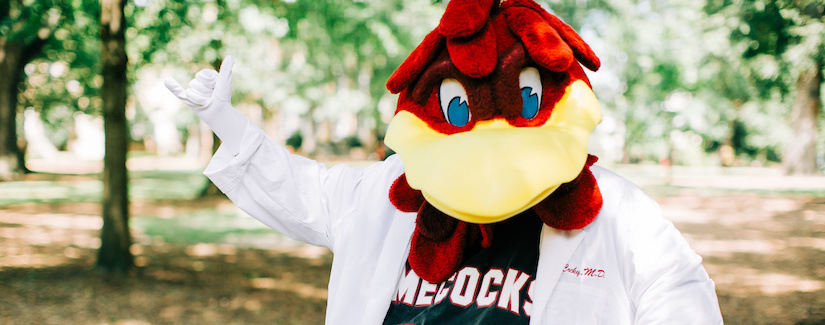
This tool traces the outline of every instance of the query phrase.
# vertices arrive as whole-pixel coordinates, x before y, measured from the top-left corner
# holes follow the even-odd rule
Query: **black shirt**
[[[538,263],[541,222],[533,212],[528,211],[497,224],[491,247],[469,252],[457,272],[444,282],[439,284],[432,284],[419,278],[411,269],[407,261],[404,273],[398,283],[397,290],[383,324],[528,324],[532,301],[530,294]]]

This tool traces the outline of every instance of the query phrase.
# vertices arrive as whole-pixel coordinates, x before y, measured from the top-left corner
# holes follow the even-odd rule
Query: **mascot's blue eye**
[[[450,78],[443,80],[439,88],[438,94],[440,107],[447,122],[456,127],[463,127],[467,125],[471,119],[471,115],[469,108],[466,91],[458,80]]]
[[[531,119],[537,115],[539,108],[539,104],[538,95],[533,92],[533,87],[525,87],[521,89],[521,94],[523,101],[523,105],[521,113],[521,116],[527,119]]]
[[[456,96],[449,103],[447,111],[448,111],[448,122],[453,125],[458,127],[462,127],[466,125],[469,121],[470,115],[467,102],[462,100],[460,97]]]
[[[521,72],[519,76],[519,85],[521,92],[523,106],[522,107],[521,116],[526,119],[531,119],[537,116],[541,104],[542,90],[541,77],[539,71],[533,67],[526,67]]]

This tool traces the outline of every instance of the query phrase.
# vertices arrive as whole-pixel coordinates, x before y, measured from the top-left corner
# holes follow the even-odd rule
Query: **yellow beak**
[[[504,120],[478,121],[471,131],[448,135],[431,130],[423,120],[406,111],[399,111],[389,125],[385,140],[386,145],[399,154],[405,166],[407,181],[412,188],[421,190],[426,200],[439,210],[459,220],[481,224],[498,222],[513,216],[533,206],[544,199],[562,184],[571,181],[581,172],[587,157],[588,136],[602,117],[598,102],[589,86],[579,79],[566,88],[565,94],[555,107],[550,119],[540,127],[513,127]]]

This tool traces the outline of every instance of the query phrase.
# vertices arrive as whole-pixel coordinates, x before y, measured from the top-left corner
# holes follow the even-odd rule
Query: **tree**
[[[40,55],[43,48],[52,37],[53,33],[59,22],[71,14],[71,7],[54,1],[0,1],[0,180],[12,179],[17,175],[26,171],[23,153],[18,146],[17,127],[16,123],[19,90],[23,86],[24,76],[24,66]]]
[[[103,78],[101,93],[103,109],[105,140],[105,151],[103,177],[104,186],[102,204],[103,226],[101,230],[101,245],[98,255],[97,266],[106,270],[126,271],[134,266],[133,256],[130,251],[131,241],[128,224],[129,216],[128,177],[126,162],[130,135],[125,112],[128,85],[127,74],[128,59],[126,54],[125,39],[126,21],[124,11],[126,0],[100,0],[100,37],[102,42],[101,61],[101,74]]]
[[[740,54],[744,60],[752,63],[754,80],[758,86],[760,96],[767,97],[777,90],[783,97],[793,97],[794,104],[791,109],[787,110],[793,135],[786,148],[783,160],[787,172],[791,174],[811,174],[818,173],[816,148],[818,133],[817,126],[822,106],[822,98],[820,90],[823,80],[822,74],[825,51],[825,4],[817,0],[762,0],[754,1],[732,0],[716,0],[707,2],[706,11],[712,15],[721,15],[738,18],[739,28],[732,29],[730,34],[732,39],[746,45]]]
[[[791,115],[792,127],[795,132],[785,154],[785,166],[788,174],[815,174],[819,172],[816,162],[816,142],[818,134],[818,118],[822,109],[820,87],[823,81],[822,70],[822,63],[820,62],[813,67],[801,72],[798,78],[796,94]]]

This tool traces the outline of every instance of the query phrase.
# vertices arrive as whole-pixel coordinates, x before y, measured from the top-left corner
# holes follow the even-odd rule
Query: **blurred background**
[[[235,56],[233,105],[292,151],[330,164],[345,163],[363,167],[392,153],[381,143],[397,99],[383,87],[388,77],[438,21],[447,1],[415,0],[0,0],[0,324],[246,324],[251,323],[322,324],[331,255],[328,251],[293,242],[238,211],[201,173],[217,144],[209,130],[161,84],[169,76],[185,84],[200,69],[218,67],[226,54]],[[602,59],[602,69],[589,75],[606,117],[591,136],[590,151],[600,157],[599,163],[636,182],[653,196],[699,254],[716,285],[722,311],[727,324],[825,324],[825,145],[822,90],[825,53],[825,3],[821,0],[561,0],[537,2],[575,28]]]

